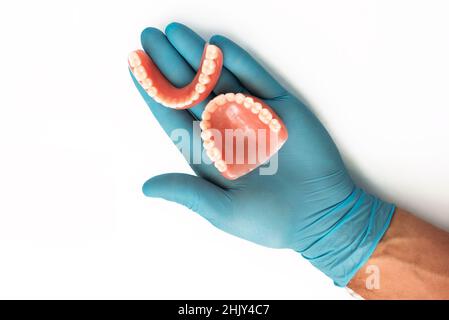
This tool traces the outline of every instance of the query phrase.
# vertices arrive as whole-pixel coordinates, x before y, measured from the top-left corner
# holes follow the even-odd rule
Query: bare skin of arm
[[[358,272],[347,286],[364,299],[449,299],[449,233],[442,230],[398,208],[394,215],[389,228],[370,259]]]

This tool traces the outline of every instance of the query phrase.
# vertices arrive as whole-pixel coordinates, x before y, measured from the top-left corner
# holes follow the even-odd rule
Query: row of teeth
[[[208,103],[202,114],[202,120],[200,123],[201,133],[201,137],[203,141],[203,146],[206,150],[208,156],[214,163],[219,172],[223,172],[227,170],[227,165],[223,159],[220,150],[216,147],[214,141],[210,139],[212,138],[211,124],[210,119],[219,106],[221,106],[228,102],[234,102],[250,110],[253,114],[257,115],[260,121],[269,126],[270,130],[277,134],[280,131],[281,125],[277,119],[274,119],[269,109],[262,107],[261,103],[255,102],[253,98],[247,97],[241,93],[233,94],[235,93],[229,93],[225,94],[222,94],[216,97]]]
[[[218,48],[213,45],[207,45],[205,56],[205,58],[202,63],[201,72],[198,78],[198,81],[191,93],[183,97],[174,99],[169,97],[165,97],[161,95],[153,84],[153,82],[142,65],[142,62],[139,56],[136,52],[132,52],[129,57],[129,63],[136,78],[147,93],[151,97],[158,103],[168,107],[179,109],[191,104],[199,99],[200,95],[206,91],[206,86],[211,80],[211,76],[215,73],[217,65],[216,59],[218,58]]]

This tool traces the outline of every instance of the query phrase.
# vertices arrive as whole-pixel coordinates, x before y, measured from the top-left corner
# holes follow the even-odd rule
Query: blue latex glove
[[[182,204],[203,216],[215,226],[231,234],[265,246],[276,248],[290,248],[300,253],[314,265],[331,278],[339,286],[345,286],[357,271],[368,259],[387,228],[395,207],[368,194],[355,186],[344,165],[335,144],[322,124],[302,102],[288,92],[257,62],[245,51],[230,40],[222,36],[213,36],[209,42],[221,48],[224,54],[224,67],[219,81],[211,97],[220,93],[233,92],[249,93],[265,100],[283,120],[288,128],[289,138],[279,153],[279,167],[276,175],[260,175],[258,169],[234,181],[225,180],[211,164],[190,165],[198,176],[175,173],[159,175],[148,180],[142,188],[146,196],[159,197]],[[165,34],[151,27],[142,32],[142,45],[166,77],[176,86],[184,86],[192,80],[199,65],[205,41],[186,26],[174,22],[165,29]],[[173,110],[160,105],[151,99],[134,79],[135,84],[164,130],[169,133],[178,128],[189,130],[192,137],[192,121],[199,119],[205,103],[188,110]]]

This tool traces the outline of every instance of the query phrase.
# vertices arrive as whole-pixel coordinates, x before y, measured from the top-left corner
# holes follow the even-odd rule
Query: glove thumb
[[[225,190],[206,180],[200,177],[186,174],[176,173],[169,173],[156,176],[150,179],[144,184],[142,189],[144,194],[149,197],[155,197],[178,203],[198,213],[207,219],[215,221],[221,218],[219,215],[225,213],[230,207],[230,200]]]

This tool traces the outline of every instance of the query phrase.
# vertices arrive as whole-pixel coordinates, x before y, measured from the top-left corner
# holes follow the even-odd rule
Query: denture
[[[221,50],[215,45],[206,44],[203,53],[200,67],[195,77],[191,83],[182,88],[178,88],[174,86],[167,80],[147,54],[142,50],[138,50],[131,53],[128,60],[129,66],[135,77],[148,94],[153,99],[166,107],[178,109],[186,109],[198,104],[208,97],[214,88],[219,78],[223,62],[223,56]]]
[[[285,125],[272,109],[259,99],[239,93],[229,93],[219,95],[209,102],[204,110],[200,124],[203,146],[207,154],[219,172],[227,179],[234,180],[248,173],[267,161],[280,149],[287,139],[288,135]]]
[[[203,146],[207,155],[221,175],[230,180],[236,179],[248,173],[269,160],[282,146],[288,138],[286,126],[275,112],[266,104],[258,98],[240,93],[228,93],[216,96],[205,107],[200,124]],[[190,84],[182,88],[175,87],[167,80],[147,54],[141,50],[133,51],[129,57],[129,66],[135,77],[146,92],[157,102],[166,107],[178,109],[185,109],[190,108],[202,102],[210,95],[218,80],[221,72],[223,61],[223,54],[217,46],[206,44],[203,53],[200,66],[196,75]]]

